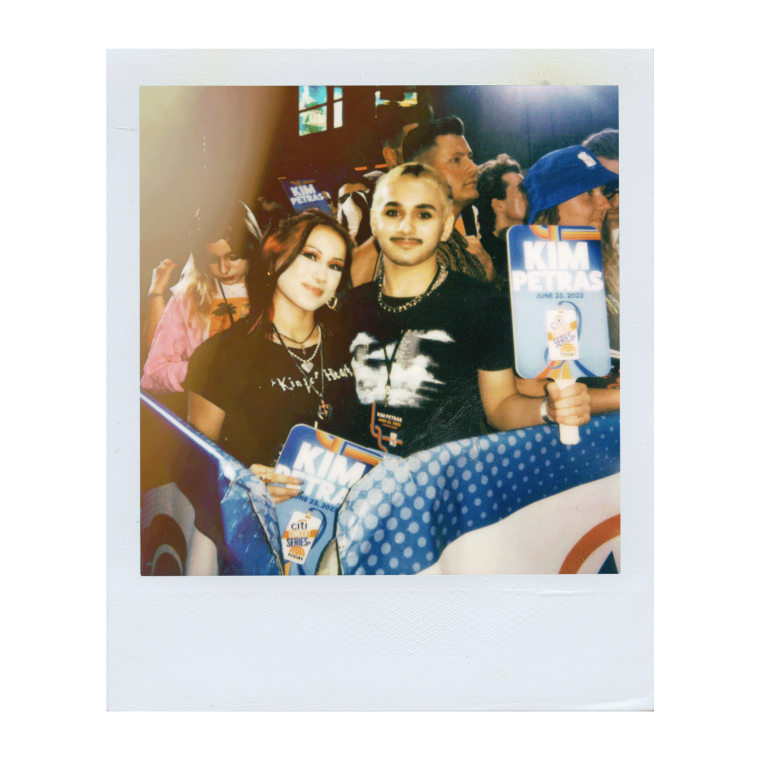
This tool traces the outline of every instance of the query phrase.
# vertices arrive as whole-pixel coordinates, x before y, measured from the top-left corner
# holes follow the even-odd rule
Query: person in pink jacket
[[[171,288],[172,295],[157,325],[141,382],[141,388],[153,394],[181,393],[190,357],[200,344],[213,335],[227,328],[250,311],[245,279],[251,257],[259,250],[258,239],[246,206],[239,201],[227,214],[217,215],[198,210],[194,216],[190,242],[191,253],[178,284]]]

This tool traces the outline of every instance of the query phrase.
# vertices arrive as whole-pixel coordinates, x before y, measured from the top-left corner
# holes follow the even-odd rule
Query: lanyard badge
[[[399,446],[403,446],[401,427],[404,419],[396,413],[391,413],[379,407],[373,402],[371,406],[370,425],[371,435],[377,443],[377,447],[382,451],[387,453],[392,451]]]
[[[386,397],[384,407],[379,407],[374,402],[371,407],[370,430],[380,450],[387,452],[403,445],[401,430],[403,419],[399,414],[388,410],[392,387],[392,372],[400,348],[407,330],[403,329],[389,358],[386,347],[383,345],[384,363],[387,372],[384,392]]]

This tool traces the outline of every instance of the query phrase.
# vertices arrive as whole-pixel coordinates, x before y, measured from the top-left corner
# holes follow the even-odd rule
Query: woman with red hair
[[[348,282],[352,243],[345,229],[329,216],[314,209],[284,220],[263,239],[260,256],[252,258],[246,279],[251,309],[249,315],[202,345],[192,357],[184,387],[189,392],[188,421],[270,484],[270,495],[279,502],[297,495],[300,480],[273,473],[273,466],[291,428],[296,424],[317,425],[328,431],[334,430],[344,402],[354,391],[348,351],[335,313],[336,295]]]

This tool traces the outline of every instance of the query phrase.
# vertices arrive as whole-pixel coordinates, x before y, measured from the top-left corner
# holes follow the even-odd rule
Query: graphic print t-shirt
[[[343,435],[361,444],[403,456],[450,441],[478,435],[483,412],[478,385],[478,370],[497,371],[512,368],[512,336],[508,302],[499,292],[460,273],[449,272],[444,283],[416,305],[404,312],[388,313],[378,305],[378,282],[372,282],[349,292],[344,306],[346,322],[351,331],[351,365],[355,377],[357,410],[353,416],[353,426]],[[389,399],[386,407],[387,367],[403,330],[403,336],[392,365]],[[384,302],[393,307],[411,299],[384,298]]]
[[[198,394],[224,411],[225,415],[219,446],[247,466],[254,464],[272,465],[277,458],[291,428],[297,424],[313,425],[317,421],[321,429],[333,433],[353,393],[353,382],[345,340],[332,336],[324,340],[322,350],[324,361],[324,396],[335,412],[330,420],[318,421],[317,411],[320,400],[317,390],[321,390],[321,365],[318,351],[314,358],[312,370],[304,377],[285,348],[263,337],[259,332],[249,334],[252,321],[248,318],[235,323],[232,327],[203,343],[192,355],[183,387]],[[313,346],[305,352],[311,357]]]
[[[228,328],[235,322],[249,314],[250,310],[250,304],[245,283],[241,283],[224,287],[224,297],[217,286],[217,291],[211,303],[208,338]]]

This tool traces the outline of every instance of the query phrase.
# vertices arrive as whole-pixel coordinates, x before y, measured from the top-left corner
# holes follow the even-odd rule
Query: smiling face
[[[578,226],[593,226],[600,231],[606,213],[611,207],[609,202],[602,192],[602,187],[597,187],[572,198],[558,205],[559,219],[559,225]]]
[[[289,304],[304,312],[313,312],[328,302],[334,295],[340,283],[346,257],[346,245],[338,233],[326,226],[317,226],[310,233],[301,251],[286,270],[279,275],[273,301],[276,310],[279,304]]]
[[[436,138],[435,147],[418,158],[424,163],[428,163],[440,173],[450,186],[454,203],[459,211],[478,198],[477,181],[478,167],[472,159],[472,152],[469,145],[464,137],[456,135],[444,135]]]
[[[233,285],[243,281],[248,269],[249,264],[248,260],[241,257],[239,253],[233,251],[226,240],[221,239],[211,243],[207,243],[205,247],[206,251],[205,263],[212,276],[219,280],[225,285]]]
[[[434,256],[439,241],[448,239],[454,224],[454,218],[451,206],[436,183],[432,180],[407,174],[388,178],[379,188],[374,198],[371,215],[372,230],[385,257],[398,266],[412,267],[425,262]]]

